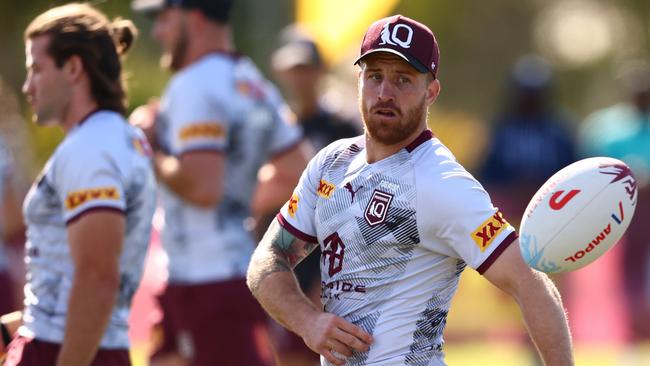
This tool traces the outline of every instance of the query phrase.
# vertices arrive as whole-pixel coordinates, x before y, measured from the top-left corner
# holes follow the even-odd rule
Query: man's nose
[[[394,99],[394,90],[393,86],[388,80],[384,79],[380,84],[378,87],[378,94],[377,92],[378,99],[383,101],[390,100]]]

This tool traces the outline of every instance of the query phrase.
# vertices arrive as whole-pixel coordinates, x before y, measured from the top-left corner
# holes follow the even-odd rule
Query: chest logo
[[[365,210],[364,217],[366,221],[370,226],[374,226],[382,223],[385,221],[390,204],[393,198],[393,195],[388,193],[377,190],[375,190]]]
[[[329,260],[328,269],[328,275],[331,277],[342,270],[345,252],[345,245],[337,232],[330,235],[324,240],[324,244],[325,248],[322,252],[322,260],[324,265]]]
[[[335,189],[336,188],[333,184],[321,179],[317,190],[318,195],[324,198],[330,198],[330,197]]]

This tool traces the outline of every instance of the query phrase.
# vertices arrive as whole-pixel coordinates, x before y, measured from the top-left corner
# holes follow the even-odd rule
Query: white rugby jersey
[[[482,274],[516,236],[514,229],[502,217],[483,188],[455,159],[451,152],[427,129],[411,144],[393,155],[371,164],[367,164],[364,137],[340,140],[323,149],[309,164],[292,196],[278,216],[281,225],[297,237],[310,242],[319,243],[321,248],[322,303],[325,311],[338,315],[359,326],[374,336],[374,342],[367,353],[356,353],[348,359],[346,365],[444,365],[443,334],[451,299],[457,288],[460,274],[467,264]]]
[[[5,139],[0,138],[0,199],[5,199],[1,196],[4,194],[6,185],[12,183],[8,181],[11,172],[13,168],[13,160],[10,152],[4,140]],[[4,243],[0,234],[0,237],[0,271],[5,270],[7,266],[7,260],[6,255],[4,251]],[[2,225],[4,221],[2,217],[0,217],[0,233],[3,233],[5,228]]]
[[[70,253],[67,235],[67,225],[87,213],[97,209],[120,211],[125,215],[126,229],[120,261],[120,286],[117,301],[112,313],[108,327],[99,347],[107,349],[129,348],[127,329],[130,303],[142,276],[144,260],[150,237],[151,221],[156,203],[155,178],[151,163],[151,151],[142,131],[128,124],[120,114],[110,111],[98,111],[86,118],[82,123],[71,130],[52,155],[27,195],[23,208],[27,229],[26,257],[27,281],[25,288],[25,312],[23,318],[24,325],[19,329],[19,334],[49,342],[62,343],[74,268]],[[93,245],[92,240],[86,245]]]
[[[278,92],[262,76],[256,67],[248,58],[222,53],[212,53],[174,75],[161,100],[160,111],[156,126],[161,147],[166,153],[176,156],[195,150],[213,150],[225,154],[224,189],[222,201],[214,208],[201,208],[188,203],[161,184],[161,198],[165,214],[165,224],[162,234],[163,245],[169,257],[169,281],[176,283],[200,283],[244,277],[255,245],[253,237],[245,227],[245,221],[250,215],[249,209],[259,167],[271,156],[293,147],[301,137],[300,128],[288,122],[288,111]]]

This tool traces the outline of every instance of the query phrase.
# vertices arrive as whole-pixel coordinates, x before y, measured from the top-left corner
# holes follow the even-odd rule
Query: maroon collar
[[[429,129],[426,129],[408,145],[404,148],[410,153],[414,150],[420,145],[427,141],[431,140],[434,136],[433,132]]]

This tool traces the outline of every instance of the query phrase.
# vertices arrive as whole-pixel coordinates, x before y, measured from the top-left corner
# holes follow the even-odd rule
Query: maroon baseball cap
[[[439,54],[439,50],[437,42],[431,30],[425,25],[407,17],[400,15],[396,15],[375,21],[367,31],[362,42],[359,57],[355,62],[356,65],[366,56],[372,53],[379,52],[389,52],[401,57],[405,60],[421,73],[431,72],[435,79],[438,70]]]

